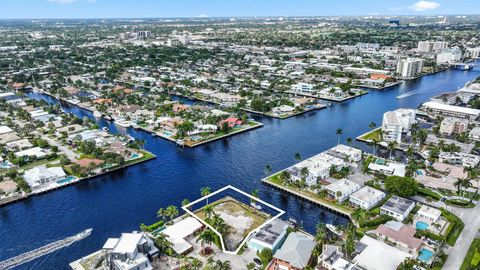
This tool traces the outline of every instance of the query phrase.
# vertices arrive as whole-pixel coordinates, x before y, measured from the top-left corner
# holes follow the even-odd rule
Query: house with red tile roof
[[[402,248],[406,250],[411,254],[417,254],[419,251],[422,244],[423,243],[421,239],[415,237],[416,230],[413,226],[406,225],[397,221],[388,221],[388,222],[379,226],[375,231],[376,235],[384,240],[387,240],[396,244],[397,246]]]
[[[238,118],[233,117],[229,117],[223,120],[218,123],[218,124],[221,128],[225,122],[226,123],[228,124],[228,127],[232,128],[243,124],[243,121]]]

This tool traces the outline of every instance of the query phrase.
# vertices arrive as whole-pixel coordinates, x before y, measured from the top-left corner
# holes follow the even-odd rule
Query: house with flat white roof
[[[163,230],[162,233],[167,236],[167,240],[172,244],[172,248],[176,253],[180,255],[184,255],[190,252],[194,248],[185,240],[192,236],[197,232],[203,228],[203,224],[196,219],[192,217],[188,217],[178,222],[177,222]]]
[[[480,162],[480,156],[458,152],[441,152],[439,155],[439,160],[437,161],[453,165],[460,165],[466,167],[476,167]]]
[[[471,108],[456,106],[450,105],[429,101],[421,104],[421,109],[426,112],[430,116],[436,118],[437,116],[450,117],[455,117],[464,119],[475,120],[480,116],[480,110]]]
[[[20,151],[19,152],[15,152],[14,155],[17,157],[28,156],[26,157],[34,156],[38,159],[40,159],[46,157],[47,154],[46,153],[42,148],[38,147],[33,147],[35,148],[32,148]]]
[[[385,193],[381,191],[368,186],[365,186],[362,188],[350,195],[349,200],[350,204],[354,206],[359,208],[368,210],[375,206],[378,203],[383,199],[384,199],[386,195]]]
[[[411,200],[407,199],[394,195],[389,199],[389,200],[382,205],[380,210],[382,215],[383,214],[384,214],[392,217],[401,222],[402,221],[406,218],[413,209],[415,206],[415,202]]]
[[[372,162],[368,165],[368,169],[373,172],[377,172],[388,175],[391,175],[404,177],[406,172],[406,165],[401,163],[394,162],[381,159],[384,162]]]
[[[258,252],[264,249],[270,249],[274,253],[283,243],[287,235],[288,224],[284,221],[280,219],[276,219],[266,225],[257,232],[252,235],[248,241],[247,244],[249,248]]]
[[[353,162],[357,162],[361,161],[362,157],[362,151],[359,149],[345,145],[341,144],[338,145],[333,147],[326,151],[329,155],[339,158],[343,159],[348,158],[349,161]]]
[[[360,185],[356,183],[346,179],[342,179],[324,187],[324,188],[331,197],[335,199],[339,202],[343,202],[345,200],[352,194],[361,188],[361,186]]]
[[[397,143],[401,143],[402,134],[408,132],[412,124],[416,122],[415,119],[416,110],[410,109],[397,109],[397,110],[384,113],[382,122],[382,126],[381,131],[382,129],[383,140],[387,142],[396,141]]]
[[[420,209],[418,211],[415,217],[416,219],[420,219],[430,224],[434,223],[438,221],[441,215],[441,211],[440,210],[426,205],[422,205]]]
[[[318,263],[315,269],[318,270],[361,270],[357,267],[352,263],[344,258],[344,255],[342,251],[342,247],[334,245],[324,244],[322,248],[322,254],[318,258]]]
[[[358,266],[364,269],[381,270],[396,270],[399,265],[407,258],[411,258],[413,256],[411,254],[407,253],[373,238],[366,235],[365,234],[359,242],[362,247],[357,253],[358,255],[354,257],[353,262]]]

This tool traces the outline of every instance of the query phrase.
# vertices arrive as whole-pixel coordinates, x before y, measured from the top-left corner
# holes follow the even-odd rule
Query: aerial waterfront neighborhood
[[[141,5],[129,0],[49,0],[42,3],[59,13],[44,17],[38,3],[28,0],[32,7],[24,7],[20,17],[16,3],[4,4],[10,15],[0,12],[0,236],[0,269],[147,270],[159,269],[238,270],[253,269],[280,270],[480,270],[480,67],[480,10],[458,1],[456,8],[446,1],[403,1],[395,8],[376,3],[387,14],[378,16],[356,1],[344,0],[331,4],[351,15],[346,6],[359,10],[357,15],[341,16],[322,5],[302,0],[293,8],[293,1],[275,2],[264,0],[248,4],[230,3],[229,10],[238,10],[248,15],[205,15],[174,15],[202,5],[212,11],[226,8],[223,2],[213,9],[209,0],[204,3],[168,3],[160,9],[156,1],[147,0]],[[289,16],[268,16],[283,6],[290,7]],[[308,16],[292,16],[307,6],[313,6]],[[136,4],[144,16],[133,16]],[[242,4],[259,10],[244,11]]]

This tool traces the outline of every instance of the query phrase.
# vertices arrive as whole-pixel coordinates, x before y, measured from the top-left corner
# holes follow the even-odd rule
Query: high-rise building
[[[421,73],[423,66],[424,59],[414,58],[408,58],[406,59],[400,59],[397,65],[397,69],[396,72],[403,78],[412,78]]]
[[[436,60],[437,64],[450,64],[461,60],[462,58],[462,51],[458,48],[453,48],[451,49],[446,49],[437,55],[437,59]]]
[[[434,52],[439,52],[447,48],[448,46],[448,42],[442,41],[419,41],[417,48],[418,51],[421,52],[425,52],[429,53]]]
[[[474,58],[475,59],[480,58],[480,47],[475,47],[477,48],[467,48],[467,53],[470,58]]]
[[[137,34],[137,38],[140,39],[147,39],[151,37],[152,37],[152,35],[150,31],[138,31]]]

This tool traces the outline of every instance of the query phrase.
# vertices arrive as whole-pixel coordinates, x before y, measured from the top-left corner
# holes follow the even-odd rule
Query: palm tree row
[[[172,205],[171,205],[166,208],[160,208],[157,212],[157,217],[162,218],[164,221],[167,216],[170,220],[170,221],[177,216],[178,216],[179,212],[176,206]]]

